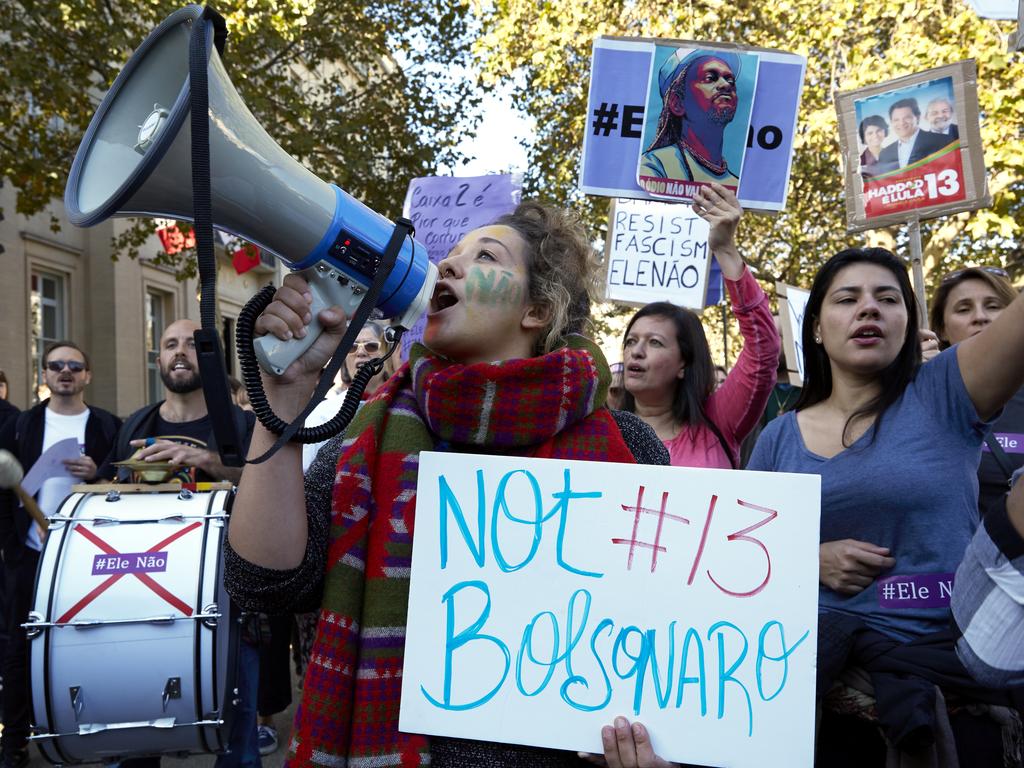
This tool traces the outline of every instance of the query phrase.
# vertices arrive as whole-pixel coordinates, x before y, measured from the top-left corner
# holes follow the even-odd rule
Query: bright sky
[[[444,174],[448,170],[459,176],[472,176],[511,171],[516,172],[525,172],[527,168],[527,151],[519,142],[523,139],[531,141],[534,134],[534,121],[513,108],[513,99],[507,89],[500,89],[484,97],[481,107],[483,118],[477,130],[476,138],[459,145],[460,153],[471,160],[453,169],[439,169],[439,173]]]

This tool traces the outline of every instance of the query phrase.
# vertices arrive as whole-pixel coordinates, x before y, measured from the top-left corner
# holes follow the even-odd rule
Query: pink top
[[[761,418],[776,380],[776,373],[781,343],[769,306],[768,298],[748,269],[736,281],[725,279],[732,309],[738,320],[744,341],[742,352],[722,386],[710,395],[706,403],[706,414],[716,425],[738,462],[739,445]],[[732,466],[715,433],[705,426],[695,427],[687,425],[675,438],[663,442],[669,451],[671,466],[681,466],[728,469]]]

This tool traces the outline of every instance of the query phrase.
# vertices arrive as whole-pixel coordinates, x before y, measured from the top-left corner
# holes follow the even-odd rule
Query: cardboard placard
[[[802,330],[805,313],[810,294],[808,290],[777,282],[776,289],[779,305],[779,313],[782,332],[783,350],[787,368],[789,385],[803,387],[804,365]]]
[[[605,252],[606,278],[605,299],[640,306],[657,301],[665,301],[699,311],[705,307],[712,258],[707,245],[709,225],[687,205],[618,198],[611,201]]]
[[[641,155],[648,92],[656,46],[694,47],[733,53],[756,53],[759,60],[757,83],[742,167],[746,170],[739,186],[739,200],[746,209],[776,213],[785,207],[799,105],[806,65],[806,58],[791,53],[720,43],[699,43],[681,40],[600,36],[593,43],[591,78],[579,182],[580,190],[588,194],[639,199],[656,199],[640,186],[637,179],[637,158]]]
[[[837,93],[836,104],[844,165],[847,211],[847,231],[854,232],[980,208],[992,204],[987,187],[978,116],[976,66],[971,59],[859,89]]]
[[[495,174],[475,177],[425,177],[412,179],[403,206],[403,216],[412,222],[416,230],[416,239],[426,247],[430,261],[436,264],[470,231],[490,223],[500,216],[513,210],[521,198],[522,174]],[[422,317],[402,338],[402,357],[407,358],[410,345],[422,338],[425,321]]]
[[[820,484],[818,476],[425,452],[420,455],[411,581],[399,727],[402,731],[601,753],[600,727],[622,713],[647,724],[656,750],[664,759],[735,768],[813,764]]]

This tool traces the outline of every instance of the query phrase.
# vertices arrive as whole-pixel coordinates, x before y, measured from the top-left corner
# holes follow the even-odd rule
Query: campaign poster
[[[984,206],[990,202],[986,186],[979,126],[974,61],[967,61],[836,96],[846,169],[848,229],[853,231],[939,216]]]
[[[1009,48],[1010,52],[1019,51],[1024,50],[1024,0],[1018,0],[1017,15],[1017,28],[1011,35],[1009,41]]]
[[[641,187],[637,178],[637,159],[641,152],[651,65],[656,45],[732,51],[755,51],[759,59],[757,82],[742,164],[743,173],[739,187],[739,200],[744,209],[777,213],[785,208],[791,170],[797,119],[806,65],[805,57],[786,52],[724,44],[638,38],[600,37],[594,40],[586,127],[581,158],[579,185],[583,193],[603,196],[639,199],[656,199]]]
[[[679,201],[690,201],[702,186],[718,183],[738,194],[758,74],[758,56],[753,53],[713,50],[705,48],[656,45],[651,64],[637,176],[640,186],[653,197]]]

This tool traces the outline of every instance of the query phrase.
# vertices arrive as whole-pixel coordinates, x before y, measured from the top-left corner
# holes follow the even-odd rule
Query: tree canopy
[[[224,59],[229,74],[250,110],[282,147],[325,180],[332,181],[385,215],[398,215],[409,180],[430,174],[440,162],[450,162],[461,135],[473,126],[465,117],[477,101],[473,83],[447,75],[469,62],[470,43],[468,5],[444,0],[228,0],[215,6],[226,18],[229,35]],[[100,100],[136,47],[160,21],[183,4],[178,0],[37,2],[33,0],[0,0],[0,55],[5,63],[5,76],[0,81],[0,173],[18,189],[17,213],[31,215],[44,211],[54,198],[60,198],[78,145]],[[153,229],[152,220],[137,222],[115,242],[115,253],[135,254]],[[190,252],[162,259],[187,274],[194,264]]]
[[[979,102],[992,208],[923,223],[925,267],[933,282],[944,272],[966,262],[999,263],[1024,272],[1021,208],[1024,171],[1024,150],[1020,142],[1024,97],[1018,86],[1024,74],[1024,58],[1006,54],[1011,23],[981,20],[963,0],[778,0],[769,3],[758,0],[676,0],[474,0],[484,29],[475,46],[488,83],[506,82],[515,87],[517,103],[537,120],[538,134],[531,151],[526,191],[560,201],[574,200],[595,228],[600,228],[608,215],[604,198],[585,197],[576,190],[579,155],[583,137],[592,39],[602,34],[733,42],[791,51],[806,56],[808,61],[787,210],[779,216],[746,216],[740,232],[741,249],[764,278],[806,285],[821,263],[840,248],[863,242],[864,236],[846,235],[834,93],[969,58],[977,59]],[[903,233],[893,230],[893,237],[902,245]]]

